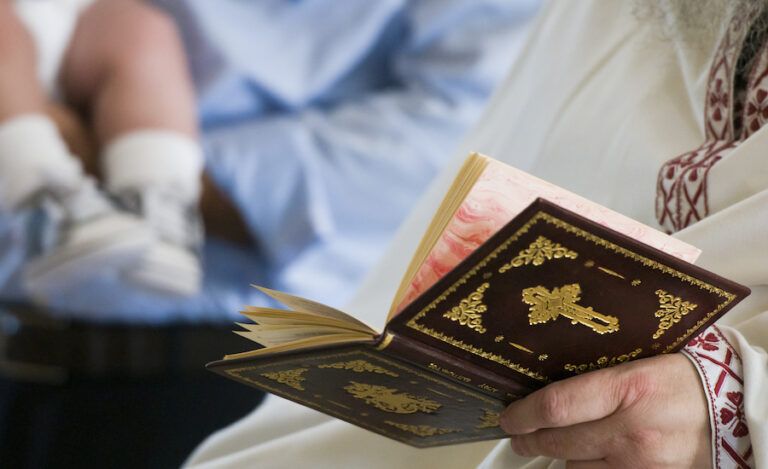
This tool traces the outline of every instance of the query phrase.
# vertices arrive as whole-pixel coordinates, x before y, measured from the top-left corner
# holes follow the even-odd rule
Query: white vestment
[[[604,0],[551,3],[543,12],[522,55],[476,129],[403,226],[381,263],[346,310],[372,325],[381,325],[400,279],[417,244],[461,162],[471,150],[485,153],[655,227],[654,209],[657,173],[666,160],[699,146],[704,140],[704,100],[710,64],[717,43],[693,49],[661,36],[657,26],[635,19],[631,2]],[[741,358],[746,421],[757,467],[768,467],[768,217],[768,125],[742,143],[708,173],[709,216],[675,235],[704,250],[698,264],[751,287],[753,294],[718,322],[721,331]],[[384,467],[547,467],[561,463],[542,459],[528,460],[514,456],[506,441],[474,443],[433,449],[415,449],[270,395],[260,408],[234,425],[210,437],[190,458],[189,465],[210,468],[239,467]],[[723,455],[716,464],[729,468],[728,460]]]

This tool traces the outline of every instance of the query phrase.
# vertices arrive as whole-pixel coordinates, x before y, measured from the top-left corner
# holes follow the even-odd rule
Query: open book
[[[497,420],[502,409],[511,402],[553,381],[650,355],[674,352],[750,293],[747,288],[692,265],[699,253],[696,248],[567,191],[490,158],[475,153],[466,160],[428,228],[393,300],[384,332],[376,331],[342,311],[306,299],[262,288],[290,310],[250,307],[242,313],[253,321],[236,332],[265,347],[234,355],[208,365],[213,371],[413,446],[424,447],[504,437]]]

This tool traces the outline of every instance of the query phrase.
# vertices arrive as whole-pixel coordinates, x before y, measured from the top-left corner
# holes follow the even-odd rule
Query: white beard
[[[729,23],[732,18],[737,17],[760,18],[759,28],[768,29],[768,20],[760,15],[765,12],[768,5],[768,0],[635,0],[635,13],[638,18],[645,21],[653,21],[658,27],[664,37],[678,41],[688,47],[696,48],[715,43]],[[743,27],[747,28],[752,24],[745,21]]]

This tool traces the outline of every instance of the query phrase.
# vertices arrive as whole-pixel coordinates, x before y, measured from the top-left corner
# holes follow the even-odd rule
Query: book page
[[[246,330],[232,331],[265,347],[268,352],[280,350],[313,346],[319,341],[323,343],[332,343],[337,340],[342,342],[355,338],[362,340],[371,340],[378,334],[374,330],[343,312],[322,304],[274,290],[256,286],[262,292],[283,303],[298,310],[284,310],[272,308],[246,306],[241,313],[255,323],[236,323]]]
[[[701,253],[699,249],[632,219],[529,174],[498,161],[479,155],[473,155],[469,158],[487,158],[487,165],[413,276],[401,297],[397,299],[395,311],[399,312],[451,270],[536,199],[540,197],[614,230],[688,262],[694,262]]]
[[[245,331],[233,331],[237,334],[249,339],[266,347],[274,347],[280,345],[314,337],[327,337],[340,335],[346,337],[352,334],[356,334],[365,339],[370,339],[374,336],[365,333],[324,326],[306,325],[284,326],[273,327],[254,324],[237,323],[248,330]]]
[[[363,342],[372,342],[373,338],[354,333],[347,334],[336,334],[320,336],[315,336],[297,340],[292,342],[284,343],[275,346],[233,354],[225,355],[224,360],[231,360],[255,357],[274,354],[281,352],[293,351],[313,347],[318,347],[328,345],[339,345],[348,343]],[[242,333],[244,337],[249,338],[246,331]]]
[[[259,325],[292,326],[299,325],[331,327],[366,333],[371,333],[371,329],[367,327],[363,327],[347,321],[342,321],[317,315],[288,310],[284,310],[269,308],[247,306],[241,313]]]
[[[282,292],[255,285],[253,286],[283,304],[299,312],[325,317],[354,325],[367,331],[375,335],[377,332],[352,316],[339,310],[317,302]]]

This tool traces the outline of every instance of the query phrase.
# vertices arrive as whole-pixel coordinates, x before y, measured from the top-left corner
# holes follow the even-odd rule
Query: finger
[[[509,405],[501,416],[500,423],[503,430],[512,435],[526,434],[544,428],[563,427],[601,419],[613,413],[621,403],[622,398],[621,385],[622,377],[613,369],[607,369],[581,375],[551,384]]]
[[[604,460],[593,460],[591,461],[567,461],[565,465],[566,469],[607,469],[611,466]]]
[[[543,456],[554,458],[572,460],[598,460],[606,457],[611,446],[610,441],[615,430],[608,421],[602,420],[598,422],[590,422],[562,428],[542,429],[531,433],[520,435],[514,435],[510,437],[510,445],[516,454],[527,457]]]

